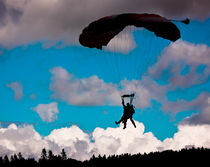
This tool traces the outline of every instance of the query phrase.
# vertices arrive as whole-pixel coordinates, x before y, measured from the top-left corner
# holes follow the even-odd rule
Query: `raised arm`
[[[132,105],[132,102],[134,98],[134,94],[131,94],[130,99],[130,105]]]
[[[133,98],[131,96],[130,99],[130,105],[132,105]]]
[[[121,96],[122,102],[123,107],[125,107],[124,98],[122,97]]]

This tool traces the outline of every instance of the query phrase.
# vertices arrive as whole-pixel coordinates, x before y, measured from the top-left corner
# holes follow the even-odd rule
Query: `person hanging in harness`
[[[124,109],[123,114],[121,118],[118,122],[116,120],[115,122],[116,124],[120,124],[122,122],[124,125],[123,129],[127,128],[126,127],[127,121],[129,118],[136,129],[136,127],[135,123],[132,117],[135,112],[134,107],[132,104],[133,98],[134,98],[134,94],[129,94],[131,95],[125,95],[121,96],[123,108]],[[126,97],[130,97],[130,103],[127,103],[125,106],[124,98]]]

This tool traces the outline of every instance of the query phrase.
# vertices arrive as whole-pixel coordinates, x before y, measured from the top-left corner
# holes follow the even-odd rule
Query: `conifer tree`
[[[67,156],[65,151],[66,150],[62,149],[61,156],[62,160],[67,160]]]
[[[41,154],[41,158],[42,160],[46,160],[47,158],[47,153],[45,148],[43,148]]]
[[[48,158],[49,160],[53,160],[54,159],[54,155],[52,151],[50,149],[48,152]]]

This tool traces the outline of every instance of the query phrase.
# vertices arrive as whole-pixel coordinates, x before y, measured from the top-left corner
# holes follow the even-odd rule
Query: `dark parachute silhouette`
[[[94,48],[102,49],[102,46],[107,46],[107,45],[112,38],[113,38],[119,33],[127,26],[143,27],[150,31],[154,32],[155,35],[171,41],[175,41],[180,38],[180,32],[176,25],[174,24],[169,20],[159,15],[155,14],[151,14],[143,13],[145,14],[126,13],[128,14],[123,14],[108,16],[102,18],[91,23],[85,28],[83,29],[82,34],[80,34],[79,40],[82,45],[87,47]],[[189,23],[189,19],[186,19],[180,22],[187,24]]]

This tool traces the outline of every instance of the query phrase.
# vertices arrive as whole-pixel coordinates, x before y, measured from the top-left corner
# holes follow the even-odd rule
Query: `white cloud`
[[[183,100],[179,100],[175,102],[168,102],[168,103],[164,105],[162,109],[166,112],[171,111],[174,115],[180,112],[185,111],[190,111],[194,110],[198,112],[197,113],[190,116],[181,121],[182,124],[196,124],[194,125],[203,124],[210,124],[210,94],[208,93],[201,93],[198,97],[190,101]]]
[[[125,130],[122,128],[122,124],[119,128],[110,128],[104,129],[100,128],[96,128],[92,134],[93,138],[95,144],[99,154],[108,154],[106,155],[112,154],[116,154],[129,153],[134,154],[139,152],[142,153],[146,152],[147,153],[153,151],[158,151],[158,149],[157,149],[161,142],[150,132],[146,133],[144,131],[145,129],[143,124],[138,122],[136,122],[137,129],[136,127],[135,129],[129,121],[128,126]]]
[[[151,99],[160,99],[160,98],[164,99],[163,94],[164,96],[165,90],[165,86],[160,86],[148,77],[143,77],[142,81],[134,80],[130,81],[126,80],[123,80],[118,84],[106,83],[101,79],[96,76],[92,76],[87,78],[80,79],[76,78],[71,74],[68,73],[64,68],[60,67],[56,67],[50,70],[52,76],[50,86],[51,91],[53,91],[52,97],[58,100],[62,100],[68,102],[68,104],[79,105],[79,106],[88,105],[121,105],[121,100],[120,96],[124,94],[135,92],[136,94],[134,104],[137,108],[143,108],[149,106]],[[119,85],[122,87],[119,90]]]
[[[157,62],[151,67],[150,67],[148,71],[151,77],[157,79],[162,79],[166,80],[163,75],[164,72],[168,71],[168,85],[164,88],[166,88],[165,92],[181,87],[184,91],[185,88],[189,88],[194,85],[200,85],[203,83],[208,82],[210,74],[210,47],[204,44],[197,44],[197,45],[180,40],[178,42],[172,43],[164,50],[162,55],[159,57]],[[193,115],[183,120],[182,123],[189,124],[210,124],[210,113],[208,99],[210,94],[206,92],[200,92],[200,95],[194,99],[190,100],[177,99],[176,101],[165,101],[162,106],[163,112],[171,112],[173,116],[180,112],[185,111],[197,111],[197,114],[193,114]],[[184,68],[189,67],[189,71],[183,75],[181,73]],[[205,67],[203,71],[198,72],[198,68],[201,64],[204,68]]]
[[[42,121],[51,122],[55,121],[57,119],[57,115],[59,112],[57,105],[57,102],[51,102],[53,103],[45,104],[40,104],[37,106],[33,108],[32,109],[36,111],[39,115],[41,117]]]
[[[120,127],[103,129],[98,127],[90,134],[85,133],[78,127],[74,125],[72,126],[54,130],[47,137],[42,137],[35,131],[33,127],[28,125],[26,126],[18,127],[14,124],[12,124],[7,128],[0,128],[0,154],[1,156],[6,154],[10,155],[14,153],[22,152],[25,157],[33,157],[37,158],[40,156],[42,148],[51,149],[55,154],[59,154],[64,147],[68,156],[69,157],[81,160],[89,159],[93,155],[104,154],[108,155],[113,154],[132,153],[130,154],[141,153],[148,153],[152,151],[162,151],[168,149],[178,150],[189,146],[210,148],[210,134],[209,136],[210,125],[178,125],[178,132],[174,134],[173,138],[168,138],[163,141],[158,140],[153,134],[152,132],[144,132],[145,129],[143,124],[136,121],[137,128],[134,128],[130,122],[125,130],[123,129],[123,125],[120,125]]]
[[[3,155],[12,153],[17,152],[15,153],[22,152],[24,156],[28,157],[32,156],[36,158],[38,158],[41,149],[46,146],[45,140],[44,142],[38,132],[36,132],[32,126],[18,127],[14,124],[12,124],[7,128],[1,128],[0,131],[0,146],[5,149],[1,150],[0,154]]]
[[[208,132],[210,129],[210,125],[179,125],[178,128],[178,132],[174,134],[174,137],[172,138],[168,138],[163,141],[163,145],[164,149],[170,149],[177,150],[187,147],[185,146],[203,147],[210,148],[210,136]]]
[[[178,41],[170,44],[163,52],[163,53],[158,59],[157,63],[153,65],[153,66],[149,68],[149,74],[153,77],[157,79],[161,79],[162,75],[161,75],[164,71],[168,69],[170,86],[173,88],[180,87],[184,89],[193,85],[197,85],[205,82],[208,78],[210,74],[210,47],[204,44],[199,44],[197,45],[180,40]],[[199,65],[206,65],[205,69],[202,73],[197,72],[197,67],[198,69]],[[182,70],[187,66],[191,67],[190,68],[188,73],[184,75],[181,75]]]
[[[21,100],[21,99],[23,96],[23,87],[21,83],[16,81],[17,82],[11,82],[10,84],[6,84],[7,87],[10,88],[14,91],[14,99],[17,100]]]
[[[104,105],[105,103],[110,104],[114,104],[119,103],[118,96],[119,98],[119,93],[116,88],[116,85],[109,83],[104,83],[104,81],[96,76],[92,76],[88,78],[80,79],[76,78],[61,67],[56,67],[50,70],[51,74],[52,72],[52,81],[50,84],[50,89],[54,92],[52,96],[52,97],[56,99],[60,99],[74,105]]]
[[[166,99],[165,95],[167,90],[167,86],[161,86],[149,77],[148,76],[144,76],[143,75],[142,80],[132,80],[130,81],[126,80],[122,80],[120,84],[122,88],[121,93],[122,94],[126,94],[129,92],[135,92],[135,96],[134,105],[138,108],[144,108],[150,106],[151,103],[150,103],[152,99],[158,100],[165,101]]]
[[[90,158],[91,154],[93,151],[92,145],[90,142],[90,136],[82,131],[80,128],[74,125],[72,126],[59,129],[53,130],[50,135],[45,137],[45,140],[55,144],[56,145],[61,149],[64,148],[68,156],[73,158],[82,160]]]

